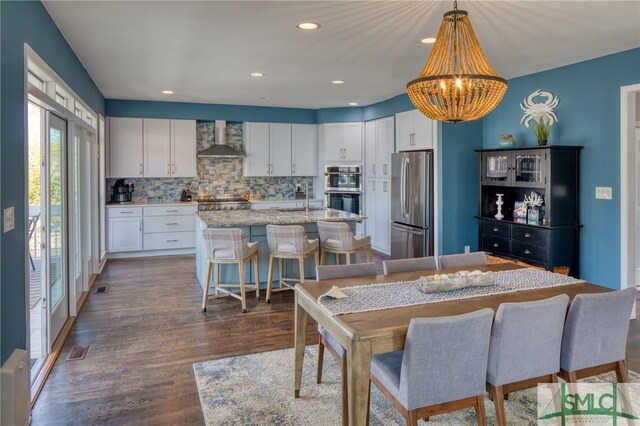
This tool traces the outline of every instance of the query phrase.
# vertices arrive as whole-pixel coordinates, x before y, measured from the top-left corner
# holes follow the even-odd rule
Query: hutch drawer
[[[482,221],[482,235],[487,236],[495,236],[502,237],[507,239],[511,237],[511,225],[507,223],[503,223],[492,221]]]
[[[482,239],[482,247],[484,250],[496,253],[510,254],[510,240],[498,237],[488,236],[484,236]]]
[[[539,262],[545,262],[546,258],[546,248],[517,242],[513,241],[511,245],[511,253],[513,256],[534,261]]]
[[[550,234],[550,231],[546,229],[540,229],[527,226],[517,225],[513,225],[512,230],[511,239],[521,241],[530,244],[540,246],[546,245],[548,238]]]

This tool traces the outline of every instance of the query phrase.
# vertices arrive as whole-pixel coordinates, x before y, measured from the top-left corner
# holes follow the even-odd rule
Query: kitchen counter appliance
[[[362,198],[362,166],[325,166],[325,194],[327,207],[356,214],[361,214]]]
[[[121,204],[128,203],[132,203],[132,193],[134,190],[134,183],[130,183],[126,184],[124,179],[117,179],[112,188],[111,203],[116,203]]]
[[[395,259],[423,257],[433,255],[433,167],[432,151],[417,151],[392,154],[391,211],[391,257]]]
[[[250,206],[249,202],[241,196],[236,194],[229,194],[227,195],[209,195],[199,196],[195,199],[198,203],[198,211],[210,211],[233,210],[248,210]]]

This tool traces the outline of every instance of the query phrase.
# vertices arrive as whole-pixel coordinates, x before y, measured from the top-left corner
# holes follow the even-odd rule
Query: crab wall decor
[[[553,110],[559,104],[559,98],[550,92],[539,89],[527,96],[520,105],[520,107],[525,113],[521,120],[521,124],[525,124],[525,127],[529,128],[529,123],[532,119],[537,123],[545,124],[549,126],[558,121],[558,118]],[[541,97],[546,98],[546,101],[539,103],[534,103],[534,98]]]

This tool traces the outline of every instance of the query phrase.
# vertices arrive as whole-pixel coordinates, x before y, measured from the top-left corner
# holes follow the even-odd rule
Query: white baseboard
[[[195,254],[195,248],[188,248],[184,249],[161,250],[139,251],[132,252],[112,253],[107,253],[106,259],[112,259],[135,258],[147,257],[166,256],[189,255]]]

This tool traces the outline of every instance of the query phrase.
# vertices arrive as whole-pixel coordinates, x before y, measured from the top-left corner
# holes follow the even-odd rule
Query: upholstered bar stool
[[[269,303],[272,290],[273,268],[275,258],[279,259],[279,291],[283,289],[283,285],[288,288],[292,288],[293,284],[297,282],[303,283],[305,279],[304,262],[305,257],[315,256],[315,264],[318,265],[319,261],[319,243],[318,239],[309,240],[303,227],[299,225],[266,225],[267,237],[270,253],[266,302]],[[286,259],[297,259],[299,263],[299,270],[300,274],[299,279],[283,276],[283,261]]]
[[[351,255],[359,251],[367,250],[367,261],[372,263],[372,257],[371,240],[370,236],[354,236],[348,224],[344,222],[327,222],[319,221],[317,224],[321,242],[322,249],[321,260],[322,265],[326,264],[326,253],[334,253],[336,256],[336,264],[340,265],[340,254],[346,255],[346,264],[351,264]]]
[[[256,292],[256,299],[259,299],[259,281],[258,248],[257,242],[247,243],[243,230],[234,228],[227,229],[206,229],[202,232],[205,244],[207,264],[206,280],[203,297],[202,309],[205,313],[208,300],[212,266],[215,265],[214,278],[214,297],[219,297],[219,293],[239,299],[242,303],[242,312],[246,313],[246,299],[245,294],[247,290]],[[238,264],[239,276],[239,284],[219,284],[220,264],[234,264]],[[245,285],[244,262],[254,260],[255,276],[255,285]],[[228,289],[240,287],[240,295]]]

